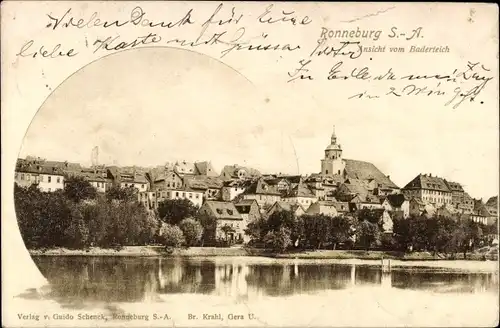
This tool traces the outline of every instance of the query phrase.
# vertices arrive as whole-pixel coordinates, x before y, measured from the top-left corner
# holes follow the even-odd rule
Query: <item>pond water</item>
[[[48,324],[54,326],[76,325],[87,326],[100,320],[100,325],[121,326],[125,322],[130,326],[379,326],[417,325],[422,326],[476,326],[493,325],[498,319],[498,272],[468,272],[438,268],[412,267],[392,267],[389,273],[378,265],[325,263],[318,261],[276,260],[237,257],[188,258],[41,256],[32,259],[51,285],[39,290],[30,290],[18,296],[21,302],[51,310]]]

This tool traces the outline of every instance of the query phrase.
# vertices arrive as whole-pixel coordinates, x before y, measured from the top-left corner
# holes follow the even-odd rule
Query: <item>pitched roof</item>
[[[246,177],[257,177],[261,176],[261,173],[257,170],[252,168],[240,166],[241,165],[234,164],[236,165],[226,165],[222,170],[220,176],[225,179],[239,178],[238,173],[241,169],[242,170],[246,172]]]
[[[448,188],[449,189],[453,192],[464,192],[462,185],[456,182],[451,181],[447,181],[445,178],[444,181]]]
[[[274,187],[269,185],[265,182],[263,178],[260,178],[255,181],[252,181],[249,186],[248,186],[244,192],[244,194],[258,194],[277,195],[281,195],[281,193]]]
[[[185,185],[193,189],[218,189],[222,188],[223,184],[223,182],[219,177],[215,176],[207,176],[200,175],[196,176],[185,176],[183,180]]]
[[[198,173],[198,174],[208,176],[214,177],[219,175],[215,170],[212,165],[211,162],[207,161],[202,161],[204,162],[195,162],[194,164]]]
[[[316,197],[312,190],[305,184],[303,183],[299,183],[285,196],[290,197],[307,197],[314,198]]]
[[[105,182],[109,180],[102,176],[102,174],[91,172],[86,172],[82,171],[75,175],[78,176],[82,177],[86,180],[92,182]]]
[[[64,174],[63,170],[57,167],[33,164],[23,164],[16,167],[16,172],[29,173],[43,174],[52,175],[58,175],[63,176]]]
[[[474,210],[473,211],[475,215],[486,217],[492,216],[485,205],[482,201],[483,200],[475,200],[474,206]]]
[[[236,207],[237,206],[249,206],[253,204],[258,202],[254,199],[240,199],[238,202],[234,203]]]
[[[120,172],[120,181],[123,182],[142,183],[146,183],[148,182],[144,174],[138,173],[126,173]]]
[[[354,183],[343,183],[340,187],[343,194],[348,193],[352,195],[359,195],[363,196],[368,194],[369,192],[362,184]]]
[[[208,207],[212,213],[213,216],[218,219],[233,220],[243,220],[243,219],[232,202],[212,201],[206,201],[204,205]]]
[[[490,197],[486,203],[486,206],[494,207],[498,207],[498,196],[492,196],[494,197]]]
[[[296,184],[300,183],[302,180],[302,176],[300,175],[280,175],[282,176],[278,176],[278,178],[284,179],[288,181],[289,183]]]
[[[381,172],[374,164],[367,162],[355,160],[345,159],[345,172],[348,177],[350,177],[362,180],[374,179],[381,188],[398,188],[398,186],[393,183],[390,178]]]
[[[327,207],[334,207],[337,211],[338,212],[345,212],[349,210],[348,204],[347,202],[329,201],[317,201],[319,202],[315,202],[320,206],[320,208],[324,206]]]
[[[181,162],[176,162],[174,165],[174,170],[179,174],[198,174],[197,168],[196,167],[194,163],[190,162],[183,161]]]
[[[300,208],[305,212],[304,208],[299,204],[286,202],[282,201],[277,201],[271,207],[268,212],[270,212],[271,211],[273,207],[277,207],[280,210],[286,211],[295,212]]]
[[[451,192],[443,178],[433,176],[420,174],[407,184],[403,189],[424,189],[440,191],[445,192]]]
[[[248,199],[244,200],[245,199],[241,200],[234,204],[240,214],[247,214],[250,212],[252,203],[256,203],[257,205],[257,201],[254,199]]]

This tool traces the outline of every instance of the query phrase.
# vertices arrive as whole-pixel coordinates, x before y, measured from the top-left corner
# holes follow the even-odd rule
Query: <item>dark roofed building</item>
[[[425,202],[439,207],[445,204],[452,204],[452,191],[448,187],[443,178],[425,174],[419,174],[402,189],[407,198],[417,198]]]
[[[256,220],[260,218],[260,209],[258,204],[256,200],[241,200],[239,201],[234,203],[235,206],[238,211],[242,217],[246,222],[251,222]]]
[[[234,165],[226,165],[222,170],[220,176],[223,180],[239,179],[256,178],[261,176],[261,174],[258,170],[247,167],[244,167],[236,164]]]
[[[204,190],[205,195],[205,199],[215,200],[221,198],[221,190],[223,186],[223,181],[217,176],[209,176],[200,175],[196,176],[185,176],[183,180],[185,186],[191,188],[195,189]]]
[[[291,212],[297,217],[302,215],[306,213],[303,207],[299,204],[292,203],[281,201],[277,201],[270,207],[266,214],[269,218],[272,214],[276,212],[285,211]]]
[[[345,177],[348,177],[361,180],[374,180],[377,186],[381,190],[385,190],[388,192],[398,191],[399,187],[391,181],[389,176],[387,176],[378,169],[374,164],[367,162],[356,160],[345,159]]]
[[[220,175],[215,171],[215,170],[210,161],[204,161],[202,162],[195,162],[194,166],[195,165],[198,176],[199,175],[210,177],[216,177]]]
[[[263,178],[259,178],[253,181],[247,186],[245,190],[241,195],[243,199],[255,199],[261,208],[262,211],[263,206],[267,204],[270,205],[274,204],[277,201],[281,201],[281,192],[277,190],[277,185],[268,185]]]
[[[244,229],[246,229],[246,223],[242,216],[232,202],[217,201],[207,200],[201,207],[199,211],[201,213],[213,217],[217,220],[216,237],[218,239],[222,239],[230,241],[243,240],[244,236]]]
[[[498,196],[494,196],[494,197],[489,198],[485,205],[488,210],[492,216],[498,217]]]

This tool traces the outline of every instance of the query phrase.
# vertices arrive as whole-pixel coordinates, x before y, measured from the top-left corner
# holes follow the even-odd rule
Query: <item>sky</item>
[[[20,156],[33,155],[49,159],[90,164],[92,147],[99,146],[99,164],[154,166],[170,161],[199,161],[210,160],[219,172],[225,165],[239,164],[253,167],[265,173],[275,172],[308,174],[320,171],[320,161],[329,142],[334,124],[339,142],[344,150],[342,157],[372,162],[402,188],[419,173],[430,173],[461,183],[474,198],[486,198],[498,194],[498,126],[487,114],[475,115],[434,111],[426,107],[420,108],[410,103],[394,105],[386,104],[378,108],[367,106],[354,107],[327,94],[308,90],[297,92],[284,86],[278,86],[258,80],[251,81],[231,67],[206,55],[174,48],[145,48],[115,54],[93,62],[71,76],[54,91],[40,108],[26,134]]]

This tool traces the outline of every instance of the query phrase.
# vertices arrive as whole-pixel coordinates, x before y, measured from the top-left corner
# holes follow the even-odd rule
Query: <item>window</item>
[[[57,183],[60,183],[60,177],[57,177]]]
[[[197,194],[195,195],[196,199],[199,199],[199,194]]]
[[[44,181],[44,177],[42,174],[40,177],[40,181],[43,182]]]
[[[24,180],[24,174],[21,174],[21,180]]]
[[[188,193],[189,198],[192,199],[192,193]]]
[[[338,172],[339,176],[341,172],[339,169]]]
[[[179,192],[176,192],[176,197],[179,197]]]
[[[233,215],[233,210],[229,209],[227,209],[227,213],[230,215]]]
[[[324,172],[327,174],[330,172],[327,170]]]
[[[51,176],[48,176],[48,183],[51,183]]]
[[[185,199],[185,195],[186,196],[184,192],[182,194],[183,199],[184,197]]]
[[[222,214],[223,213],[222,210],[223,209],[217,208],[216,211],[218,214]]]
[[[145,189],[145,184],[142,184],[142,189]]]

